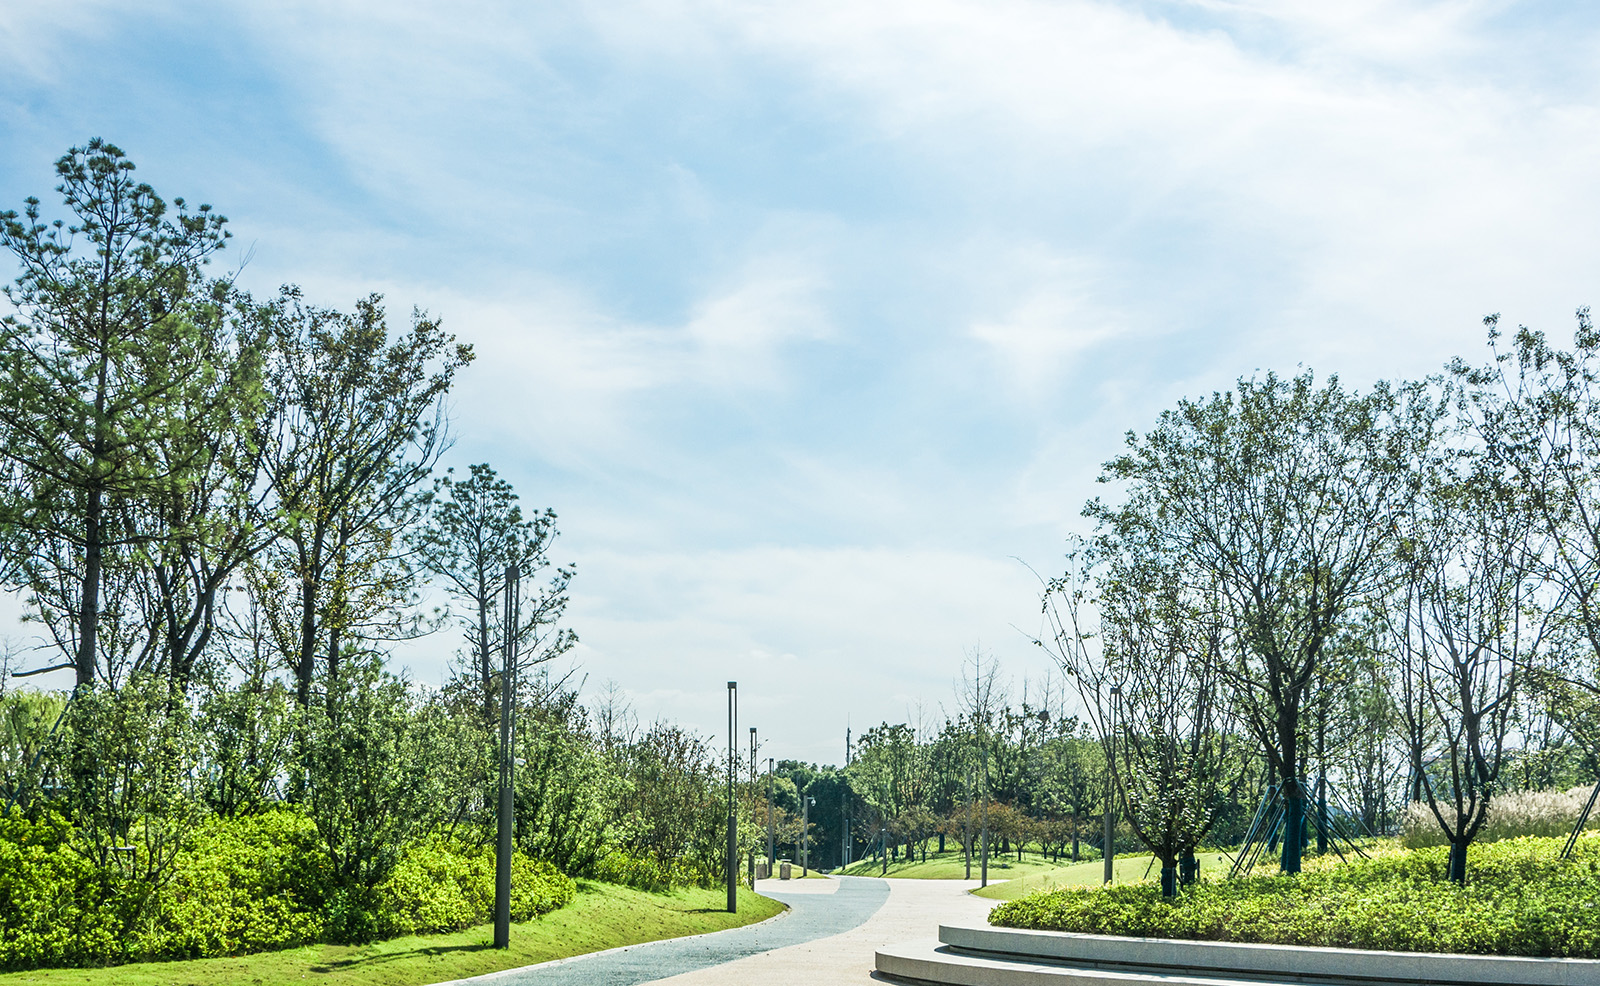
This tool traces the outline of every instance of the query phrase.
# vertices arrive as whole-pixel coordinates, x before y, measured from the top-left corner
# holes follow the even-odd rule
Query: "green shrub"
[[[117,907],[109,906],[116,898],[114,883],[71,847],[74,831],[59,815],[49,815],[38,821],[29,821],[17,810],[0,817],[0,968],[29,968],[47,965],[99,964],[118,952],[123,923]]]
[[[18,812],[0,816],[0,969],[117,964],[121,962],[234,955],[349,937],[353,928],[367,937],[459,929],[492,920],[494,861],[490,849],[465,847],[437,837],[407,846],[389,878],[360,900],[334,888],[328,856],[312,821],[286,807],[247,818],[207,820],[176,860],[169,880],[157,889],[91,863],[71,826],[55,814],[31,821]],[[576,893],[573,881],[549,864],[518,855],[513,858],[512,919],[522,922],[569,904]]]
[[[425,932],[452,931],[492,920],[495,885],[495,858],[490,848],[471,849],[436,836],[407,850],[387,880],[377,888],[377,933],[382,937]],[[570,904],[577,890],[572,880],[547,862],[531,860],[520,853],[513,854],[511,919],[520,923]]]
[[[583,875],[605,882],[617,884],[653,893],[662,893],[675,887],[690,886],[709,886],[710,875],[690,861],[680,860],[663,861],[650,857],[637,857],[614,851],[603,857],[586,869]]]
[[[1469,857],[1467,886],[1445,883],[1446,849],[1387,852],[1369,860],[1323,866],[1295,876],[1259,876],[1199,884],[1182,890],[1175,901],[1164,900],[1152,883],[1069,889],[1036,894],[1000,905],[991,912],[990,923],[1002,926],[1131,936],[1465,953],[1600,958],[1600,836],[1586,834],[1569,860],[1558,860],[1561,841],[1525,837],[1474,848]]]

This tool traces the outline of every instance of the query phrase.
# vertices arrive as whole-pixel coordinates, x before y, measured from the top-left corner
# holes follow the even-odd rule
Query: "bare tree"
[[[1089,718],[1105,747],[1117,796],[1136,835],[1162,863],[1161,885],[1164,896],[1174,896],[1180,883],[1192,883],[1199,872],[1195,852],[1217,818],[1219,794],[1230,746],[1231,707],[1219,673],[1221,634],[1212,602],[1187,588],[1193,579],[1144,545],[1114,545],[1102,539],[1093,558],[1075,552],[1067,574],[1049,583],[1043,606],[1055,639],[1045,644],[1080,691]],[[1098,632],[1089,632],[1084,613],[1090,603],[1098,612]],[[1086,560],[1095,563],[1092,569],[1077,567]]]
[[[1533,574],[1539,553],[1528,515],[1496,475],[1480,473],[1464,480],[1436,483],[1406,519],[1403,552],[1406,577],[1399,592],[1398,612],[1390,614],[1391,636],[1401,659],[1399,676],[1400,706],[1411,738],[1411,764],[1419,789],[1451,846],[1448,877],[1458,883],[1465,881],[1467,849],[1483,825],[1504,764],[1520,669],[1539,648],[1543,627]]]

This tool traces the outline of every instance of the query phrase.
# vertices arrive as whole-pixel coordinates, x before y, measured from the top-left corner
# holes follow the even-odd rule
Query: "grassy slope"
[[[134,964],[102,969],[53,969],[0,974],[0,986],[28,983],[50,986],[212,986],[216,984],[324,984],[328,986],[412,986],[466,977],[629,944],[721,930],[762,920],[783,910],[782,904],[741,889],[739,915],[725,912],[725,891],[691,888],[660,896],[616,886],[579,880],[579,893],[572,904],[543,918],[513,926],[509,950],[492,950],[492,926],[486,925],[451,934],[404,937],[365,946],[318,945],[233,958]]]
[[[973,891],[975,895],[998,900],[1011,900],[1036,891],[1074,886],[1097,886],[1103,881],[1104,862],[1096,860],[1037,872]],[[1118,856],[1114,861],[1114,883],[1155,882],[1159,880],[1159,867],[1152,867],[1150,855]],[[1203,853],[1198,856],[1203,876],[1218,877],[1223,876],[1232,862],[1220,853]]]

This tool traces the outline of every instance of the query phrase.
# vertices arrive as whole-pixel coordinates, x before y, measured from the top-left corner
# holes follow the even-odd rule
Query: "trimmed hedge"
[[[128,961],[211,957],[269,950],[346,937],[351,926],[366,929],[368,938],[456,930],[491,920],[494,883],[493,851],[463,847],[438,837],[410,846],[393,872],[352,918],[346,896],[331,889],[328,861],[311,822],[291,810],[276,810],[258,816],[209,822],[175,863],[171,878],[141,910],[137,902],[151,892],[147,884],[98,870],[73,846],[73,828],[57,816],[30,822],[17,813],[0,817],[0,969],[117,964]],[[575,895],[575,883],[550,865],[518,854],[513,860],[512,920],[525,921],[566,905]]]
[[[1470,848],[1467,885],[1461,888],[1444,880],[1447,849],[1391,850],[1372,859],[1321,866],[1295,876],[1258,876],[1196,884],[1168,902],[1153,883],[1046,891],[1000,905],[989,914],[996,926],[1147,937],[1476,954],[1600,958],[1600,836],[1585,836],[1566,862],[1557,858],[1563,840],[1523,838]]]

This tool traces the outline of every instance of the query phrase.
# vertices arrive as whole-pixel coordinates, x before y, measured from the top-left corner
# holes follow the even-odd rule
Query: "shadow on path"
[[[889,897],[889,886],[880,879],[844,877],[836,893],[768,893],[789,906],[788,914],[754,925],[689,938],[671,939],[495,973],[468,981],[503,986],[547,986],[632,986],[843,933],[861,925],[877,911]]]

